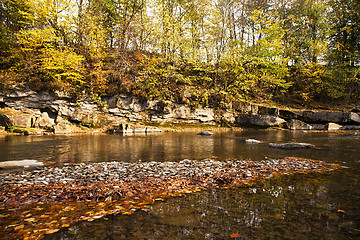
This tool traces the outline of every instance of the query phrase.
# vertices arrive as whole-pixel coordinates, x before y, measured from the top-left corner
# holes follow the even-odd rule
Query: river
[[[315,132],[268,130],[245,130],[237,131],[216,132],[211,136],[198,136],[195,132],[123,135],[90,135],[8,136],[0,138],[0,161],[31,159],[42,161],[47,165],[55,165],[60,166],[66,163],[117,161],[135,162],[142,161],[179,161],[185,159],[194,159],[215,158],[221,161],[228,159],[243,159],[262,160],[266,158],[278,158],[289,156],[308,158],[341,164],[348,168],[325,174],[287,175],[260,182],[253,187],[209,190],[169,199],[163,202],[157,202],[147,212],[139,211],[130,216],[126,215],[111,216],[91,222],[81,222],[74,225],[71,230],[64,229],[55,234],[47,235],[46,239],[226,239],[238,236],[234,239],[360,239],[360,134],[356,132]],[[269,142],[304,142],[316,145],[317,149],[281,150],[268,147]],[[246,144],[245,140],[251,138],[259,140],[264,144]]]

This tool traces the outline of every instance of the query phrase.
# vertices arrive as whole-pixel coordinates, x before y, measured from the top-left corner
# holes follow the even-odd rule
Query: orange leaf
[[[240,236],[239,233],[234,233],[229,236],[232,238],[236,238]]]

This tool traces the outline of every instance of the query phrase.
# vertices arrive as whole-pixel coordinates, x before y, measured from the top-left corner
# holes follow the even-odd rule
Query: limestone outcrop
[[[60,134],[79,132],[83,132],[86,127],[104,127],[118,129],[121,124],[140,122],[148,122],[161,125],[166,123],[183,124],[204,124],[211,125],[220,124],[224,126],[252,126],[264,128],[271,127],[283,127],[293,130],[337,130],[360,129],[360,113],[354,112],[312,111],[286,110],[270,107],[261,106],[239,101],[233,102],[231,108],[227,110],[221,110],[209,108],[193,108],[187,105],[168,101],[146,100],[141,100],[131,95],[121,94],[114,96],[107,96],[100,99],[88,96],[76,101],[66,94],[61,92],[37,92],[27,89],[15,89],[7,91],[0,91],[0,125],[7,129],[12,127],[35,128],[40,128]],[[151,128],[137,127],[127,131],[138,132],[151,131]]]

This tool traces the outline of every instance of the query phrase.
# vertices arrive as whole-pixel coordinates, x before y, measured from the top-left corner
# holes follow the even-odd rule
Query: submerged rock
[[[307,143],[269,143],[269,146],[274,148],[289,149],[308,148],[314,148],[315,146],[311,144]]]

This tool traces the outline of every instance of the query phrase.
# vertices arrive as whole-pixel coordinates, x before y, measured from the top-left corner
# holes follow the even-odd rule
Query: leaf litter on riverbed
[[[153,204],[157,201],[163,201],[170,197],[176,197],[210,188],[226,188],[252,185],[255,179],[265,179],[274,175],[292,173],[306,173],[315,171],[320,172],[341,168],[340,166],[307,159],[286,158],[272,165],[267,162],[259,165],[252,162],[243,161],[241,165],[232,168],[231,162],[220,165],[225,167],[217,169],[213,175],[196,175],[189,177],[180,176],[164,177],[151,177],[117,181],[105,180],[85,183],[82,181],[67,183],[56,182],[45,185],[32,184],[28,185],[21,185],[1,184],[0,189],[0,199],[2,203],[0,207],[0,236],[7,236],[7,239],[41,239],[46,234],[52,234],[63,228],[68,228],[72,224],[79,221],[92,221],[111,214],[120,214],[131,215],[137,210],[147,210],[149,205]],[[303,160],[302,166],[319,166],[315,168],[302,167],[292,168],[291,164],[296,165]],[[194,161],[189,165],[198,163]]]

